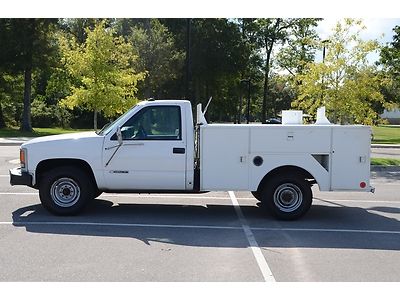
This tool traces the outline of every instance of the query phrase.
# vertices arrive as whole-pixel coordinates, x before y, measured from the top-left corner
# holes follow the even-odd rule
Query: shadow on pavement
[[[132,238],[140,240],[147,244],[154,241],[179,245],[201,247],[221,247],[244,248],[249,246],[233,206],[229,205],[177,205],[155,204],[120,204],[116,205],[110,201],[97,199],[85,213],[74,217],[59,217],[51,215],[39,205],[26,206],[13,212],[13,220],[14,226],[25,227],[28,232],[52,234],[126,238]],[[296,221],[277,221],[267,214],[264,210],[252,205],[242,205],[241,208],[249,225],[252,229],[260,247],[271,248],[275,247],[300,248],[327,248],[393,250],[400,250],[400,222],[396,219],[381,215],[374,211],[399,214],[399,208],[383,207],[375,207],[367,208],[314,205],[305,217]],[[387,233],[377,232],[349,232],[345,230],[392,231]],[[110,223],[105,225],[75,224],[77,223]],[[216,226],[216,228],[199,228],[195,226]],[[49,222],[49,224],[35,224],[35,222]],[[51,222],[61,222],[64,224],[52,224]],[[131,226],[123,224],[140,224]],[[218,228],[218,226],[232,228]]]

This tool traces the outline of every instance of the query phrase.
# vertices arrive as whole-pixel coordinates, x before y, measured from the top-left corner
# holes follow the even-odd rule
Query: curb
[[[18,137],[20,138],[12,137],[0,137],[0,146],[20,146],[24,143],[34,138],[26,137]]]
[[[24,143],[27,141],[15,142],[4,142],[0,141],[0,146],[20,146]]]
[[[387,148],[400,149],[400,144],[371,144],[371,148],[375,148],[373,149],[380,148]]]
[[[25,141],[23,142],[0,142],[0,146],[21,146]]]
[[[400,172],[400,166],[388,166],[372,165],[370,169],[372,173],[373,172],[386,172],[384,171]]]

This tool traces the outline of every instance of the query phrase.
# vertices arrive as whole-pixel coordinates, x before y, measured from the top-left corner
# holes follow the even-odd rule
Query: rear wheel
[[[75,167],[58,167],[43,174],[40,182],[39,195],[43,206],[52,213],[58,215],[75,215],[82,211],[85,207],[94,197],[94,191],[93,184],[85,172]]]
[[[312,202],[312,193],[310,184],[299,174],[291,174],[289,175],[279,175],[269,180],[265,185],[262,194],[262,201],[270,212],[279,219],[288,220],[294,220],[299,218],[305,214],[310,209]]]

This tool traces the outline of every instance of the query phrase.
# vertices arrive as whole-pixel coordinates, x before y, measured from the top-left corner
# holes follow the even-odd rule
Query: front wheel
[[[260,192],[256,191],[251,191],[251,193],[255,199],[256,198],[259,202],[260,201],[262,200],[262,194]]]
[[[50,212],[57,215],[75,215],[82,211],[89,201],[94,198],[94,192],[93,185],[86,173],[79,169],[74,167],[59,167],[45,173],[41,178],[39,190],[39,194],[42,205]]]
[[[286,220],[294,220],[299,218],[305,214],[310,209],[312,202],[312,192],[310,184],[299,174],[298,176],[294,175],[280,175],[269,180],[264,187],[262,195],[262,201],[273,215],[279,219]]]

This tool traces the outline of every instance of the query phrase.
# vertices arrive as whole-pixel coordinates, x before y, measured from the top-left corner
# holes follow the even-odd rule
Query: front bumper
[[[27,172],[22,171],[21,168],[15,168],[9,170],[10,178],[10,184],[13,185],[24,185],[32,187],[32,175]]]

